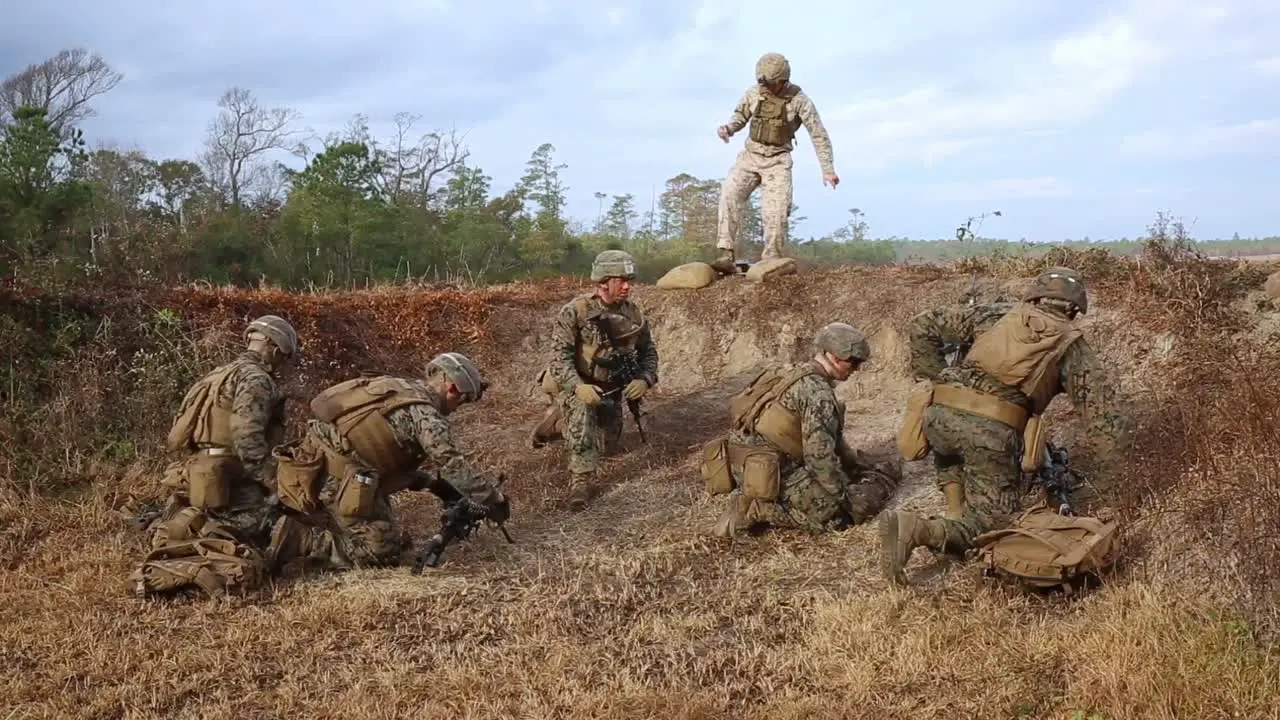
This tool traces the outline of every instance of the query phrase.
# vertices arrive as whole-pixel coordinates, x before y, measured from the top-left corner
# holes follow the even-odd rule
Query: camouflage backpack
[[[1072,588],[1090,578],[1096,579],[1117,560],[1120,548],[1117,522],[1093,517],[1062,515],[1040,503],[1021,514],[1009,527],[985,533],[974,539],[974,547],[978,549],[978,558],[985,566],[984,575],[1014,579],[1026,586],[1039,589],[1059,587]]]

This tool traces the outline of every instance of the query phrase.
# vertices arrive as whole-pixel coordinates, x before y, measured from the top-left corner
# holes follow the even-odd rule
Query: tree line
[[[74,48],[23,69],[0,82],[0,272],[117,273],[175,283],[196,279],[253,286],[265,281],[282,287],[347,286],[412,279],[484,283],[587,271],[597,251],[620,247],[636,255],[642,277],[650,281],[675,264],[712,256],[720,181],[681,173],[669,178],[653,206],[642,211],[633,195],[593,192],[599,207],[594,223],[579,222],[566,216],[568,187],[550,142],[534,148],[515,187],[499,191],[456,133],[420,128],[421,117],[400,112],[388,137],[373,137],[367,116],[356,115],[345,129],[319,138],[302,127],[300,113],[288,107],[267,107],[248,89],[233,86],[223,93],[207,129],[202,152],[196,158],[153,158],[138,150],[89,146],[79,125],[94,113],[92,102],[115,87],[124,77],[98,55]],[[915,243],[904,238],[870,239],[865,213],[851,208],[847,224],[820,238],[796,239],[793,227],[804,219],[793,204],[791,254],[820,263],[887,263],[973,254],[975,242]],[[744,223],[745,245],[757,254],[762,244],[760,209],[754,195]],[[300,159],[300,170],[281,163],[281,156]]]

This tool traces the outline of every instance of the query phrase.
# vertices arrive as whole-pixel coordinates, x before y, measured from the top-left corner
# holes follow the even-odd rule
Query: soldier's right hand
[[[587,383],[580,383],[575,388],[575,394],[579,401],[590,408],[601,404],[601,396],[600,389],[594,385]]]
[[[722,125],[717,130],[717,135],[723,142],[728,143],[730,138],[730,135],[727,127]]]

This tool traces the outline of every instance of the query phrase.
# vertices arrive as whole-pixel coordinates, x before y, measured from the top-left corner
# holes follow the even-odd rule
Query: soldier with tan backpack
[[[1042,507],[1019,514],[1023,471],[1037,468],[1043,456],[1045,436],[1041,416],[1056,395],[1066,394],[1087,422],[1087,436],[1101,460],[1115,459],[1129,443],[1127,423],[1118,411],[1116,392],[1097,356],[1073,321],[1089,309],[1083,277],[1070,268],[1051,267],[1032,280],[1021,302],[942,306],[914,317],[909,329],[913,374],[929,382],[910,395],[897,447],[908,462],[932,455],[948,509],[943,517],[926,517],[906,510],[885,515],[881,521],[882,564],[886,575],[893,583],[905,584],[904,567],[914,548],[924,546],[937,552],[961,556],[978,547],[991,570],[1037,582],[1070,581],[1074,576],[1099,570],[1114,558],[1115,526],[1092,518],[1069,518]],[[948,366],[944,350],[950,345],[968,346],[968,352],[953,366]]]
[[[166,468],[164,484],[174,490],[163,513],[149,526],[151,552],[131,577],[138,597],[191,589],[215,595],[230,591],[243,592],[256,588],[268,571],[262,553],[269,539],[271,516],[267,501],[273,490],[274,461],[269,449],[284,437],[284,398],[273,377],[284,364],[296,358],[298,347],[296,331],[287,321],[273,314],[250,321],[245,331],[246,350],[233,361],[219,367],[197,381],[186,394],[165,443],[169,452],[186,455]]]

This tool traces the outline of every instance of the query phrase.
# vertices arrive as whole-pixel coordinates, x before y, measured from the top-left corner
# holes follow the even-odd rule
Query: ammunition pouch
[[[153,550],[176,543],[185,542],[200,536],[206,521],[206,516],[199,508],[188,506],[176,512],[167,513],[156,525],[150,539],[150,545]]]
[[[946,504],[946,508],[945,515],[948,519],[957,520],[963,515],[966,508],[966,497],[965,488],[962,482],[956,481],[952,481],[943,485],[943,491]]]
[[[1023,431],[1030,415],[1024,407],[1005,401],[995,396],[966,387],[942,384],[933,387],[932,403],[980,416],[1006,425],[1019,432]]]
[[[272,451],[277,463],[276,478],[276,491],[283,504],[296,511],[309,514],[318,511],[321,507],[320,495],[325,466],[325,455],[305,441],[294,445],[278,446]]]
[[[337,514],[344,519],[368,519],[372,518],[379,487],[379,479],[370,473],[358,471],[354,466],[349,465],[335,499]]]
[[[742,490],[746,497],[767,502],[775,502],[780,496],[781,486],[779,454],[775,451],[752,448],[744,452],[742,460]]]
[[[1023,451],[1021,461],[1021,470],[1025,473],[1037,473],[1042,467],[1046,450],[1047,438],[1047,427],[1040,415],[1034,415],[1029,419],[1023,432]]]
[[[711,495],[719,495],[731,493],[736,486],[729,457],[729,444],[726,438],[720,438],[707,443],[703,446],[703,458],[700,469],[706,492]]]
[[[231,483],[239,465],[239,459],[227,448],[211,448],[197,451],[186,461],[189,501],[191,506],[204,510],[219,510],[229,506]]]
[[[924,417],[926,409],[934,402],[934,387],[930,385],[913,391],[908,395],[906,410],[897,437],[897,448],[905,461],[917,461],[928,455],[930,447],[924,428]]]

